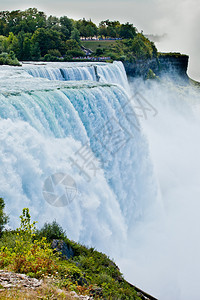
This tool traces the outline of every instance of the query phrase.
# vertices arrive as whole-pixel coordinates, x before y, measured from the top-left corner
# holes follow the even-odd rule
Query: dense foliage
[[[88,248],[79,244],[69,240],[62,228],[55,220],[53,223],[47,223],[39,230],[36,229],[36,222],[32,223],[28,208],[24,208],[21,217],[20,215],[21,223],[20,227],[15,230],[9,231],[4,231],[3,235],[0,239],[0,269],[5,268],[8,270],[20,273],[24,273],[32,277],[41,278],[47,278],[52,280],[53,284],[60,288],[63,288],[70,291],[75,291],[80,294],[91,295],[96,299],[141,299],[133,287],[124,280],[118,268],[106,255],[96,251],[92,248]],[[63,242],[73,250],[73,256],[69,259],[63,258],[58,251],[52,249],[51,244],[53,239],[58,239]]]
[[[65,16],[58,18],[52,15],[47,17],[45,13],[37,10],[36,8],[30,8],[24,11],[17,10],[15,11],[0,11],[0,52],[10,53],[13,50],[18,60],[28,61],[29,60],[36,60],[57,61],[70,60],[74,57],[81,57],[85,55],[82,47],[82,40],[95,37],[97,39],[112,39],[116,41],[115,46],[108,49],[98,49],[92,56],[109,56],[111,60],[116,59],[136,59],[140,58],[145,59],[150,57],[156,53],[156,49],[153,43],[150,43],[148,39],[144,37],[141,33],[139,34],[133,24],[126,23],[122,24],[118,21],[112,21],[108,20],[100,22],[98,27],[90,20],[83,19],[76,21]]]
[[[109,56],[114,60],[129,61],[135,61],[139,59],[143,59],[144,60],[149,59],[155,57],[157,57],[157,50],[154,44],[148,40],[145,36],[140,33],[138,33],[134,38],[130,39],[126,39],[118,41],[105,49],[99,48],[96,49],[96,55],[100,55]]]

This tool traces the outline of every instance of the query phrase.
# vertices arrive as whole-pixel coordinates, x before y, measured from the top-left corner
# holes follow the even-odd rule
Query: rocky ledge
[[[7,272],[3,270],[0,270],[0,283],[1,287],[6,288],[22,287],[34,289],[42,285],[42,280],[39,280],[35,278],[31,278],[27,276],[24,274],[19,274],[11,272]]]
[[[43,283],[44,283],[43,280],[39,280],[35,278],[31,278],[24,274],[20,274],[3,270],[0,270],[0,300],[1,298],[1,292],[11,289],[17,289],[22,291],[23,289],[30,290],[35,290],[38,288],[42,287]],[[68,299],[74,299],[91,300],[94,298],[93,297],[81,295],[79,295],[75,292],[74,291],[70,292],[64,291],[66,290],[57,289],[56,292],[58,296],[61,295],[65,294],[67,300]]]
[[[188,66],[189,56],[187,55],[182,54],[178,53],[159,53],[157,58],[147,59],[142,59],[132,62],[125,61],[123,62],[127,75],[127,76],[134,77],[140,77],[147,78],[147,75],[150,69],[158,76],[161,76],[166,74],[166,73],[172,77],[176,77],[177,75],[187,80],[188,79],[187,74],[187,70]]]

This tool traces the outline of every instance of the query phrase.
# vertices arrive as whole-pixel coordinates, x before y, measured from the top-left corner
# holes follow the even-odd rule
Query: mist
[[[176,87],[170,80],[167,84],[165,79],[165,84],[136,82],[131,84],[133,90],[138,89],[149,103],[157,109],[158,113],[156,117],[148,116],[147,120],[140,118],[142,126],[149,143],[149,147],[159,190],[159,198],[163,212],[157,214],[155,210],[149,211],[151,218],[142,223],[138,223],[130,233],[126,254],[126,259],[119,259],[119,264],[127,279],[136,285],[160,299],[165,300],[182,300],[195,299],[200,291],[199,285],[200,267],[200,242],[198,238],[200,225],[199,213],[200,205],[199,201],[200,189],[200,145],[199,134],[200,130],[199,99],[199,92],[195,91],[190,87]]]

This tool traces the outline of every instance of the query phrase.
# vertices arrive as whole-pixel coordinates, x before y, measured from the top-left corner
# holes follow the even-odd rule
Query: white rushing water
[[[127,116],[130,111],[130,104],[126,93],[120,86],[94,82],[61,82],[38,78],[34,78],[22,70],[15,68],[3,68],[0,78],[1,88],[0,104],[1,118],[0,136],[1,144],[0,156],[1,162],[0,185],[1,195],[5,200],[8,213],[9,212],[12,226],[16,226],[16,220],[24,206],[30,207],[33,217],[42,223],[56,219],[67,231],[69,237],[89,245],[93,245],[99,249],[111,254],[116,248],[121,252],[120,244],[126,238],[131,225],[147,213],[153,197],[157,191],[152,182],[152,168],[145,139],[139,128],[130,123]],[[77,187],[77,195],[72,203],[61,208],[50,205],[43,197],[43,186],[46,178],[56,173],[68,174],[75,180]],[[89,151],[87,159],[81,154],[75,152]],[[72,161],[78,160],[81,170]],[[123,77],[124,73],[119,76]]]
[[[86,80],[113,83],[117,84],[123,87],[128,93],[129,87],[127,80],[126,74],[122,62],[114,62],[113,64],[103,63],[102,62],[74,63],[67,62],[65,63],[45,63],[43,66],[41,63],[37,63],[33,66],[32,64],[24,64],[23,69],[27,71],[31,76],[37,77],[46,78],[50,80],[73,81],[79,81]]]
[[[29,207],[33,219],[38,220],[40,227],[46,221],[57,220],[63,227],[70,238],[105,252],[116,260],[126,277],[130,281],[161,299],[193,299],[198,295],[199,251],[198,233],[200,222],[198,217],[200,172],[199,113],[199,93],[192,88],[177,87],[171,82],[166,80],[160,83],[137,80],[130,83],[130,91],[123,65],[119,62],[113,64],[51,63],[44,65],[25,65],[21,68],[0,67],[0,196],[5,199],[7,212],[10,216],[10,226],[16,227],[23,207]],[[56,199],[56,195],[63,196]]]

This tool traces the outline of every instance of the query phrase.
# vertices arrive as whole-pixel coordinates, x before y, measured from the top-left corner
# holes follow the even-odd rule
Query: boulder
[[[74,254],[73,249],[69,246],[62,240],[54,239],[52,242],[51,246],[54,251],[60,253],[63,259],[69,259],[74,256]]]

